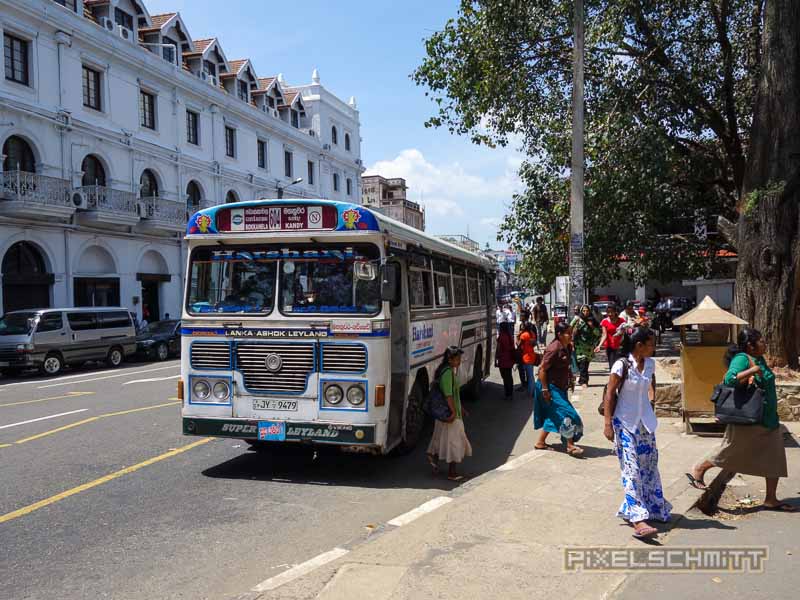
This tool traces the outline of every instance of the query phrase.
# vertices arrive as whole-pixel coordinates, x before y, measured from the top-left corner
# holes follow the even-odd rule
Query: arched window
[[[236,192],[233,190],[229,190],[226,195],[225,203],[233,203],[238,202],[238,198]]]
[[[347,178],[346,183],[346,192],[347,196],[351,196],[352,194],[352,180],[349,178]]]
[[[194,181],[190,181],[187,186],[186,192],[187,194],[187,208],[190,214],[199,210],[202,198],[202,193],[198,184]]]
[[[106,186],[106,176],[105,171],[99,159],[93,155],[87,155],[82,162],[81,170],[83,171],[82,184],[84,186],[97,185],[102,186]]]
[[[3,145],[3,154],[6,156],[3,164],[3,171],[13,171],[18,170],[31,173],[35,172],[35,159],[34,154],[29,144],[23,139],[17,136],[10,136]]]
[[[345,150],[350,152],[351,148],[350,135],[347,132],[345,135]]]
[[[154,174],[150,169],[145,169],[142,173],[140,179],[140,198],[156,197],[159,195],[158,184]]]
[[[46,308],[50,306],[50,287],[55,279],[52,274],[48,273],[44,259],[39,249],[31,243],[23,241],[14,244],[9,248],[2,261],[3,312],[14,310],[30,308]]]
[[[338,135],[337,130],[335,126],[333,126],[331,130],[331,135],[332,143],[338,145]]]
[[[335,172],[333,175],[333,190],[335,191],[339,191],[339,175]]]

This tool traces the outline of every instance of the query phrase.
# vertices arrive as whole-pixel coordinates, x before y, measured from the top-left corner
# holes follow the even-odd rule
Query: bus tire
[[[467,385],[465,390],[467,398],[472,401],[476,401],[480,399],[483,385],[483,365],[482,348],[479,347],[476,351],[474,364],[473,365],[473,374],[471,379]]]
[[[403,420],[403,432],[402,439],[396,449],[397,454],[402,455],[408,454],[415,448],[419,441],[425,428],[426,420],[426,415],[423,409],[423,405],[425,398],[425,392],[423,378],[418,377],[415,382],[410,393]]]

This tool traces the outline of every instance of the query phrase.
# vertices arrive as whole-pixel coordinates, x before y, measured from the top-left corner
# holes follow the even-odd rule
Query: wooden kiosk
[[[714,406],[710,399],[715,385],[721,383],[725,374],[724,356],[729,345],[735,342],[739,326],[748,324],[744,320],[720,308],[710,297],[706,296],[698,306],[684,315],[674,320],[674,324],[680,327],[681,343],[682,391],[682,415],[686,433],[701,435],[719,435],[725,427],[719,425],[714,418]],[[690,342],[686,330],[696,325],[699,337]]]

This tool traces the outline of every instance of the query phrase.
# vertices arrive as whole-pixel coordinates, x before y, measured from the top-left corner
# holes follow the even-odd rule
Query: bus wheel
[[[411,452],[418,443],[420,439],[425,426],[425,413],[423,409],[425,394],[421,380],[417,378],[411,391],[405,413],[403,428],[403,439],[397,447],[397,453],[401,455]]]
[[[479,348],[476,352],[473,368],[473,375],[466,388],[467,397],[472,401],[476,401],[480,399],[483,383],[483,375],[482,350]]]

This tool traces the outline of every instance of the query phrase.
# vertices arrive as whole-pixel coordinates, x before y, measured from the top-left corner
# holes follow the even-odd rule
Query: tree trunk
[[[798,202],[800,195],[798,168],[800,161],[800,3],[795,0],[767,0],[764,15],[761,74],[750,140],[750,148],[744,184],[740,196],[736,246],[739,259],[737,273],[735,304],[736,312],[764,334],[768,347],[768,355],[773,365],[798,367],[798,340],[794,330],[798,297]]]

